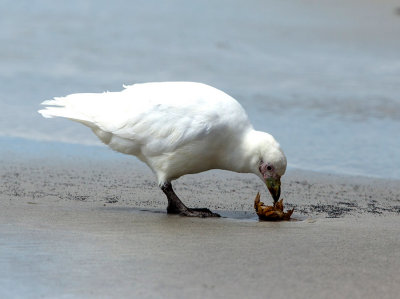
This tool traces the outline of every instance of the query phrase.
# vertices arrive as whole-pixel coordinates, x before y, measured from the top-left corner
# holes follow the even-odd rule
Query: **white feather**
[[[48,107],[39,111],[44,117],[63,117],[80,122],[90,127],[99,138],[113,149],[122,153],[134,155],[146,163],[156,174],[159,184],[175,179],[185,174],[194,173],[216,168],[244,172],[253,172],[258,174],[257,163],[263,158],[282,160],[282,168],[286,168],[286,160],[278,144],[270,134],[254,131],[243,108],[237,101],[222,91],[201,83],[183,82],[163,82],[161,83],[148,83],[125,86],[122,92],[88,93],[72,94],[64,97],[42,102]]]

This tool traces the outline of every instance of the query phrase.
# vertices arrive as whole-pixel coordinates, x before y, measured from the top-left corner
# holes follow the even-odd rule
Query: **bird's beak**
[[[280,177],[274,178],[271,177],[266,179],[266,183],[267,187],[273,198],[274,202],[274,203],[278,201],[280,196],[281,190],[281,186]]]

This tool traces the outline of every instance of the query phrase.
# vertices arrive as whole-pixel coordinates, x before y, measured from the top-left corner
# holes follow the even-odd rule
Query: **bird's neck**
[[[257,167],[260,154],[259,151],[259,143],[260,137],[267,133],[260,132],[253,129],[249,129],[242,134],[237,140],[232,140],[227,148],[228,152],[219,160],[222,162],[221,169],[233,171],[241,173],[257,173]]]

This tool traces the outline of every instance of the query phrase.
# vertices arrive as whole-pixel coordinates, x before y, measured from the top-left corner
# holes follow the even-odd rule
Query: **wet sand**
[[[255,176],[216,171],[183,177],[175,183],[177,192],[188,206],[208,207],[221,213],[223,217],[218,219],[193,219],[165,214],[166,199],[154,182],[151,172],[135,160],[122,158],[101,162],[93,158],[81,159],[74,158],[61,160],[40,158],[21,160],[10,159],[1,162],[0,209],[0,298],[73,297],[192,298],[259,298],[274,297],[315,298],[395,298],[400,290],[400,189],[398,181],[328,175],[289,169],[283,183],[283,196],[288,207],[295,207],[294,217],[297,221],[273,223],[258,221],[252,207],[255,194],[261,190],[264,203],[270,200],[261,182]]]

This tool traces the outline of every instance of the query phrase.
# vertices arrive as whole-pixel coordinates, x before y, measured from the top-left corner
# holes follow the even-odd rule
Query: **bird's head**
[[[272,162],[265,162],[262,159],[259,164],[259,171],[261,176],[273,198],[274,202],[276,202],[279,200],[281,191],[281,184],[280,177],[284,174],[286,167],[286,158],[285,161],[281,160]]]
[[[281,191],[281,176],[285,173],[287,165],[287,161],[286,157],[279,144],[272,136],[266,133],[261,133],[263,134],[258,134],[258,145],[257,156],[254,160],[253,172],[259,176],[266,185],[273,198],[274,202],[277,202],[279,199]]]

